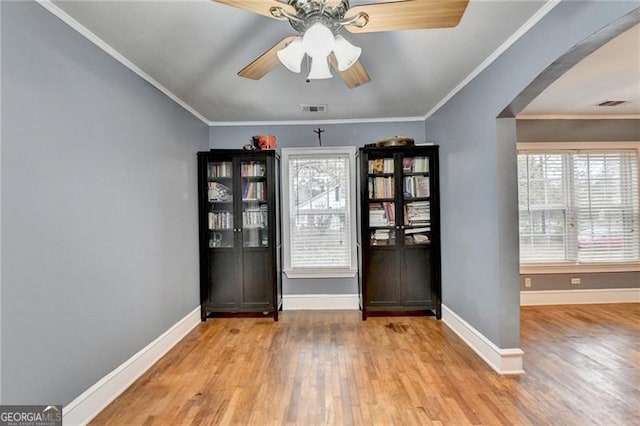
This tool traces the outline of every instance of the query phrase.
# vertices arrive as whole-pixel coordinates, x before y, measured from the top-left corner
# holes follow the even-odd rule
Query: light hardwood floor
[[[525,375],[517,377],[498,376],[442,322],[432,317],[376,317],[361,321],[359,312],[283,312],[279,322],[263,319],[214,319],[200,325],[95,419],[93,425],[272,424],[310,425],[319,424],[360,425],[540,425],[640,425],[640,304],[523,307],[521,314],[521,347],[525,352]]]

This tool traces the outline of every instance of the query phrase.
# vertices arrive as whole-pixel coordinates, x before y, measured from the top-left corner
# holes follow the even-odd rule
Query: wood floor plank
[[[96,425],[325,425],[528,425],[551,424],[580,425],[628,425],[640,423],[640,304],[525,307],[521,308],[521,346],[525,353],[525,375],[517,377],[498,375],[445,325],[431,317],[374,317],[362,322],[359,312],[283,312],[278,322],[256,318],[219,318],[201,324],[90,423]]]

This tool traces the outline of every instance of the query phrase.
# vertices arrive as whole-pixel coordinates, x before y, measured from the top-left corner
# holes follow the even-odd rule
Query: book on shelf
[[[233,228],[233,214],[230,212],[208,212],[208,227],[210,230],[219,229],[229,229]]]
[[[390,202],[385,202],[383,203],[374,203],[369,205],[369,226],[373,227],[380,226],[391,226],[395,224],[395,211],[394,204]]]
[[[259,229],[265,228],[268,222],[267,206],[263,205],[258,208],[247,209],[243,211],[243,228],[248,228],[252,229],[261,228]]]
[[[368,181],[368,186],[369,198],[379,199],[386,198],[394,198],[394,181],[393,177],[370,177]]]
[[[208,182],[208,201],[232,201],[232,192],[230,188],[218,182]]]
[[[394,173],[394,158],[379,158],[375,159],[369,160],[368,165],[368,173],[372,174],[389,173]]]
[[[428,176],[405,176],[404,179],[404,190],[405,196],[410,198],[429,197],[430,195],[430,180]]]
[[[243,162],[241,165],[241,175],[244,177],[261,177],[265,176],[266,168],[264,162]]]
[[[410,234],[414,234],[430,232],[430,226],[426,227],[413,228],[405,229],[405,234],[409,235]]]
[[[385,240],[389,240],[390,238],[390,230],[386,229],[378,229],[373,232],[372,237],[374,239]]]
[[[405,225],[427,224],[430,223],[431,218],[430,211],[430,201],[415,201],[413,202],[409,202],[405,204]]]
[[[232,177],[232,162],[218,162],[216,163],[208,163],[207,168],[208,179],[214,178],[221,177]]]
[[[266,201],[266,182],[246,182],[244,187],[243,194],[243,200],[255,200]]]
[[[425,173],[429,172],[429,157],[404,157],[403,160],[403,173]]]
[[[391,230],[387,229],[378,229],[371,233],[370,243],[373,245],[394,245],[393,239],[394,241],[395,236]]]

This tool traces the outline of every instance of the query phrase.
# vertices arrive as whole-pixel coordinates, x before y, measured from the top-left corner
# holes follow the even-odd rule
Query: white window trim
[[[282,214],[283,256],[284,271],[288,278],[332,278],[353,277],[357,276],[357,247],[356,243],[357,229],[357,222],[356,199],[358,195],[356,191],[356,147],[318,147],[316,148],[283,148],[281,152],[282,165],[281,169],[282,181]],[[290,222],[289,165],[289,158],[298,155],[334,155],[336,154],[348,155],[349,161],[349,185],[350,201],[349,205],[350,211],[351,230],[350,241],[351,252],[350,267],[345,269],[327,268],[291,268]]]
[[[640,141],[588,141],[584,142],[521,142],[517,143],[517,153],[520,154],[554,151],[560,152],[570,150],[616,150],[635,149],[640,163]],[[640,262],[622,262],[618,263],[599,264],[595,263],[584,264],[566,263],[542,264],[532,264],[520,265],[520,274],[532,275],[537,274],[583,273],[627,272],[640,272]]]

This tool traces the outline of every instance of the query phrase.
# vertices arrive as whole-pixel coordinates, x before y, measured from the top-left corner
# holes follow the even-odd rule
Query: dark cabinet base
[[[441,316],[437,313],[435,309],[411,310],[402,310],[406,307],[391,307],[393,308],[383,309],[369,308],[363,311],[363,320],[365,320],[369,317],[389,317],[412,316],[434,316],[438,319],[441,319]]]
[[[216,318],[269,318],[278,321],[279,314],[282,310],[282,306],[280,305],[277,310],[270,309],[269,311],[258,312],[254,310],[243,311],[233,310],[226,311],[218,308],[207,308],[204,304],[201,307],[201,321],[205,323],[207,319]]]

